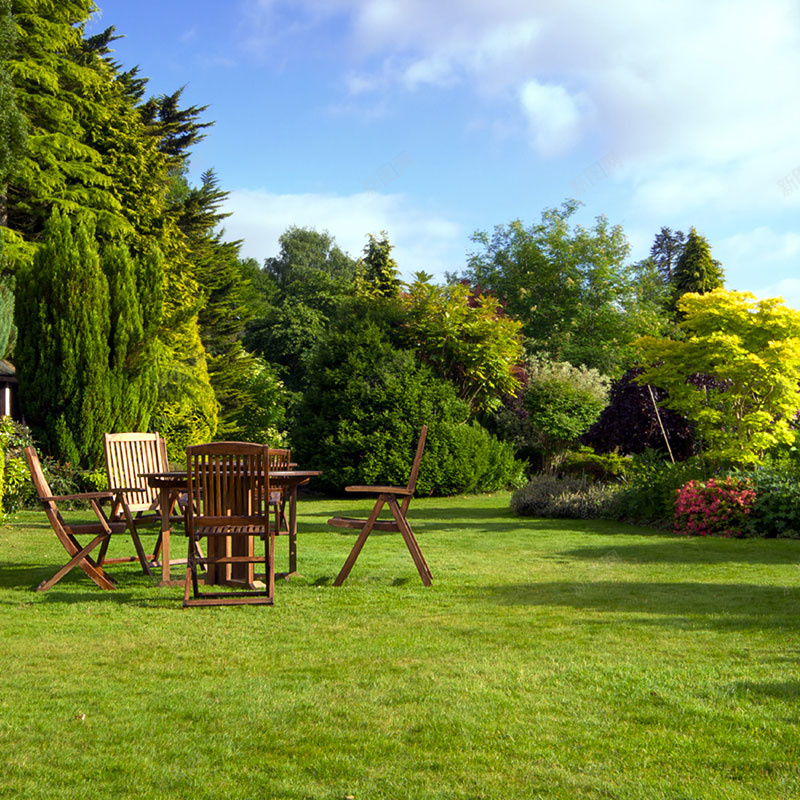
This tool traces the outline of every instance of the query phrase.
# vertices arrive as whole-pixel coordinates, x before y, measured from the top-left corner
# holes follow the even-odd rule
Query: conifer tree
[[[0,226],[6,225],[7,183],[9,176],[15,174],[19,167],[19,159],[24,149],[26,134],[24,118],[17,107],[14,89],[5,63],[13,54],[16,40],[10,0],[0,0]]]
[[[368,243],[365,247],[361,268],[359,272],[359,282],[364,292],[370,296],[388,298],[398,297],[400,288],[399,271],[396,263],[391,256],[392,245],[389,241],[387,231],[381,231],[380,238],[368,233]]]
[[[675,310],[677,302],[682,295],[690,292],[704,294],[724,286],[724,275],[720,262],[712,259],[710,246],[705,238],[697,233],[696,229],[692,227],[688,235],[684,246],[675,268],[672,280],[672,309]]]
[[[17,332],[14,322],[14,302],[13,277],[6,274],[5,248],[2,234],[0,234],[0,358],[5,358],[9,356],[15,344]]]
[[[108,282],[110,295],[109,373],[110,410],[109,431],[147,430],[157,398],[157,345],[154,328],[160,316],[162,274],[157,268],[158,256],[153,253],[143,259],[144,263],[138,266],[131,257],[126,246],[121,243],[112,243],[104,248],[101,263]],[[148,274],[153,269],[156,275]]]
[[[5,63],[15,88],[16,104],[26,120],[28,131],[27,147],[20,160],[19,169],[9,182],[8,201],[8,227],[28,240],[40,233],[54,203],[58,203],[72,214],[82,209],[92,211],[102,231],[130,230],[122,212],[122,206],[104,166],[102,155],[86,135],[111,113],[108,101],[112,84],[109,66],[95,53],[88,52],[82,40],[83,25],[96,8],[92,0],[11,0],[14,20],[20,32],[12,55]]]
[[[651,248],[650,255],[657,267],[665,284],[670,285],[675,268],[685,245],[686,235],[680,230],[673,232],[669,227],[663,226],[655,237]]]
[[[109,386],[109,296],[108,285],[100,266],[92,222],[85,216],[72,223],[67,215],[55,209],[45,229],[44,239],[31,264],[20,270],[16,300],[16,322],[19,332],[16,360],[20,378],[20,398],[27,420],[40,442],[57,458],[84,467],[96,466],[102,458],[102,435],[108,428],[111,410]]]

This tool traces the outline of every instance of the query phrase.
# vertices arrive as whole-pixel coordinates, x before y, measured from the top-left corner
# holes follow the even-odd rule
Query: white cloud
[[[279,249],[278,238],[289,226],[308,227],[330,233],[342,249],[357,258],[366,244],[366,234],[386,230],[395,247],[393,255],[404,276],[409,279],[417,270],[424,270],[441,277],[444,272],[460,270],[464,265],[464,233],[457,224],[443,217],[409,205],[403,196],[396,194],[362,193],[347,196],[316,194],[276,194],[266,191],[239,189],[231,192],[224,208],[233,214],[225,221],[226,239],[244,239],[242,255],[260,260],[276,255]]]
[[[527,82],[520,90],[521,103],[529,122],[531,136],[535,149],[544,157],[558,155],[570,149],[578,138],[581,114],[581,107],[585,105],[585,98],[581,96],[573,97],[562,86],[544,85],[534,80]]]
[[[794,102],[796,77],[800,72],[800,7],[795,0],[764,0],[757,8],[744,0],[675,0],[667,2],[563,0],[557,4],[522,0],[437,0],[301,0],[293,5],[304,19],[320,22],[334,17],[347,20],[348,86],[362,97],[393,84],[413,91],[428,85],[471,87],[479,98],[490,94],[506,103],[504,113],[529,127],[531,145],[540,156],[556,157],[581,144],[617,152],[626,165],[635,190],[630,200],[655,214],[668,214],[688,204],[722,203],[726,208],[775,207],[782,198],[776,182],[800,164],[797,132],[800,128],[800,104]],[[283,7],[277,0],[251,0],[262,12]],[[788,203],[800,206],[800,191]]]

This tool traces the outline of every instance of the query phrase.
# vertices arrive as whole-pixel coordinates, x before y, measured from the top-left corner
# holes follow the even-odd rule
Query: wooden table
[[[170,544],[171,524],[169,511],[176,495],[187,492],[187,470],[165,472],[143,473],[149,485],[159,490],[162,534],[162,574],[159,586],[171,585],[170,572]],[[289,554],[289,572],[278,575],[287,579],[297,574],[297,517],[296,508],[298,487],[308,483],[311,478],[321,475],[319,470],[292,470],[270,471],[270,488],[288,488],[289,515],[288,520]]]

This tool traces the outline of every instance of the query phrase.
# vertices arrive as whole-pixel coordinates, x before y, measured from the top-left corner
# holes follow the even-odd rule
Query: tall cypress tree
[[[0,232],[0,358],[8,357],[13,349],[16,341],[17,331],[14,322],[14,302],[13,277],[5,273],[6,264],[4,240]]]
[[[147,430],[157,397],[157,349],[152,320],[160,318],[160,274],[153,275],[153,288],[141,284],[152,279],[142,273],[153,267],[154,254],[149,254],[141,266],[135,263],[124,244],[115,242],[103,249],[101,263],[109,285],[110,303],[109,365],[110,401],[109,431]],[[145,315],[144,304],[149,309]]]
[[[73,225],[69,217],[56,209],[46,225],[43,242],[30,265],[20,271],[16,301],[16,321],[19,333],[16,357],[20,382],[20,397],[28,422],[39,440],[56,458],[85,467],[96,466],[102,458],[102,433],[107,430],[111,412],[109,369],[109,294],[107,281],[101,269],[91,221],[84,216]]]

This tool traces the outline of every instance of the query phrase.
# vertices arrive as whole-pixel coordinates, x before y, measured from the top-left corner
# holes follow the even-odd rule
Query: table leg
[[[170,509],[170,490],[166,488],[160,488],[160,495],[161,526],[162,538],[161,554],[162,566],[162,572],[160,585],[165,586],[170,584],[170,536],[171,532]]]
[[[296,511],[297,489],[297,484],[293,484],[289,490],[289,574],[287,577],[295,575],[297,571],[297,518]]]

